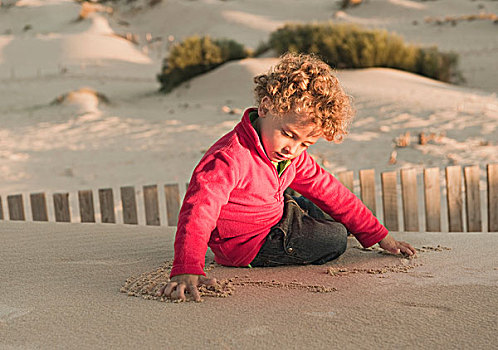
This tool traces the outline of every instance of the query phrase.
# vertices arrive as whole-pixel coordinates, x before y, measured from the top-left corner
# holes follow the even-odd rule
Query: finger
[[[173,291],[178,284],[177,282],[169,282],[166,286],[164,291],[164,295],[168,297],[170,297]]]
[[[390,246],[383,249],[387,250],[389,253],[394,254],[398,254],[400,253],[400,249],[397,246],[393,245],[394,246]]]
[[[164,292],[167,285],[162,286],[156,293],[156,296],[162,296]]]
[[[176,300],[181,300],[185,301],[186,300],[185,293],[186,285],[182,283],[181,282],[171,294],[171,299]]]
[[[194,285],[190,285],[189,288],[189,292],[192,297],[196,303],[201,301],[201,297],[199,292],[196,286]]]
[[[415,247],[411,246],[413,245],[407,244],[408,247],[413,254],[416,254],[417,251],[416,251]]]
[[[416,255],[417,251],[416,250],[413,246],[409,245],[408,244],[408,248],[412,253],[412,255]]]
[[[215,285],[217,282],[216,278],[209,278],[202,276],[199,278],[199,282],[200,284],[209,285]]]
[[[404,246],[403,247],[402,245],[401,250],[404,254],[406,254],[410,256],[414,254],[408,247]]]
[[[412,255],[416,254],[416,249],[408,243],[404,242],[399,242],[403,245],[401,246],[405,249],[403,250],[406,254],[410,255]]]

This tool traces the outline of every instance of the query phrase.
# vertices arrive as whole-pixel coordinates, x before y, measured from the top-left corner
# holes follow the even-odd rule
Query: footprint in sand
[[[419,308],[429,309],[447,312],[449,312],[453,311],[453,309],[445,306],[429,304],[420,303],[412,302],[398,302],[398,304],[405,306]]]
[[[5,323],[10,321],[14,319],[25,315],[29,313],[31,311],[27,310],[13,307],[3,304],[0,303],[0,323]]]
[[[308,315],[314,317],[326,318],[330,318],[334,316],[335,316],[335,312],[331,311],[322,311],[324,312],[319,311],[316,311],[312,312],[306,312],[303,314]]]
[[[243,332],[245,335],[256,336],[262,336],[267,335],[272,333],[269,327],[267,326],[257,326],[255,327],[251,327],[243,331]]]
[[[62,262],[70,264],[83,265],[98,265],[113,266],[117,266],[134,264],[139,262],[139,260],[134,261],[108,260],[79,260],[63,259]]]

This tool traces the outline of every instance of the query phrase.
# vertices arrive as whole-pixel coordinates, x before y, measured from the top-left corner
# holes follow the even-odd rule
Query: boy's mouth
[[[285,156],[282,154],[278,152],[274,152],[276,156],[276,157],[279,161],[283,161],[288,160],[292,157],[288,156]]]

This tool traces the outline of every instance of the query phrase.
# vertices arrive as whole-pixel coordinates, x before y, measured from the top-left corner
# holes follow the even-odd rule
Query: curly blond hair
[[[256,86],[254,90],[257,105],[259,106],[264,97],[268,97],[271,102],[270,110],[274,115],[282,117],[289,113],[293,112],[300,116],[306,117],[304,122],[314,122],[323,133],[323,137],[329,141],[341,142],[345,135],[354,115],[350,97],[344,91],[329,65],[313,55],[287,53],[280,57],[280,61],[265,74],[257,75],[254,79]]]

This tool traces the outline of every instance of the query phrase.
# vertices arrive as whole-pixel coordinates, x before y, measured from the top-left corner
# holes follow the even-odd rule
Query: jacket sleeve
[[[174,261],[170,277],[181,274],[191,274],[204,275],[205,256],[211,233],[215,229],[221,209],[228,201],[231,192],[235,186],[237,181],[236,170],[231,159],[221,151],[205,156],[195,168],[180,211],[174,246]]]
[[[290,186],[292,188],[310,200],[327,213],[335,220],[342,223],[358,240],[364,247],[368,247],[382,240],[389,232],[378,220],[359,198],[350,191],[331,174],[322,169],[307,152],[303,152],[296,162],[296,175]]]

